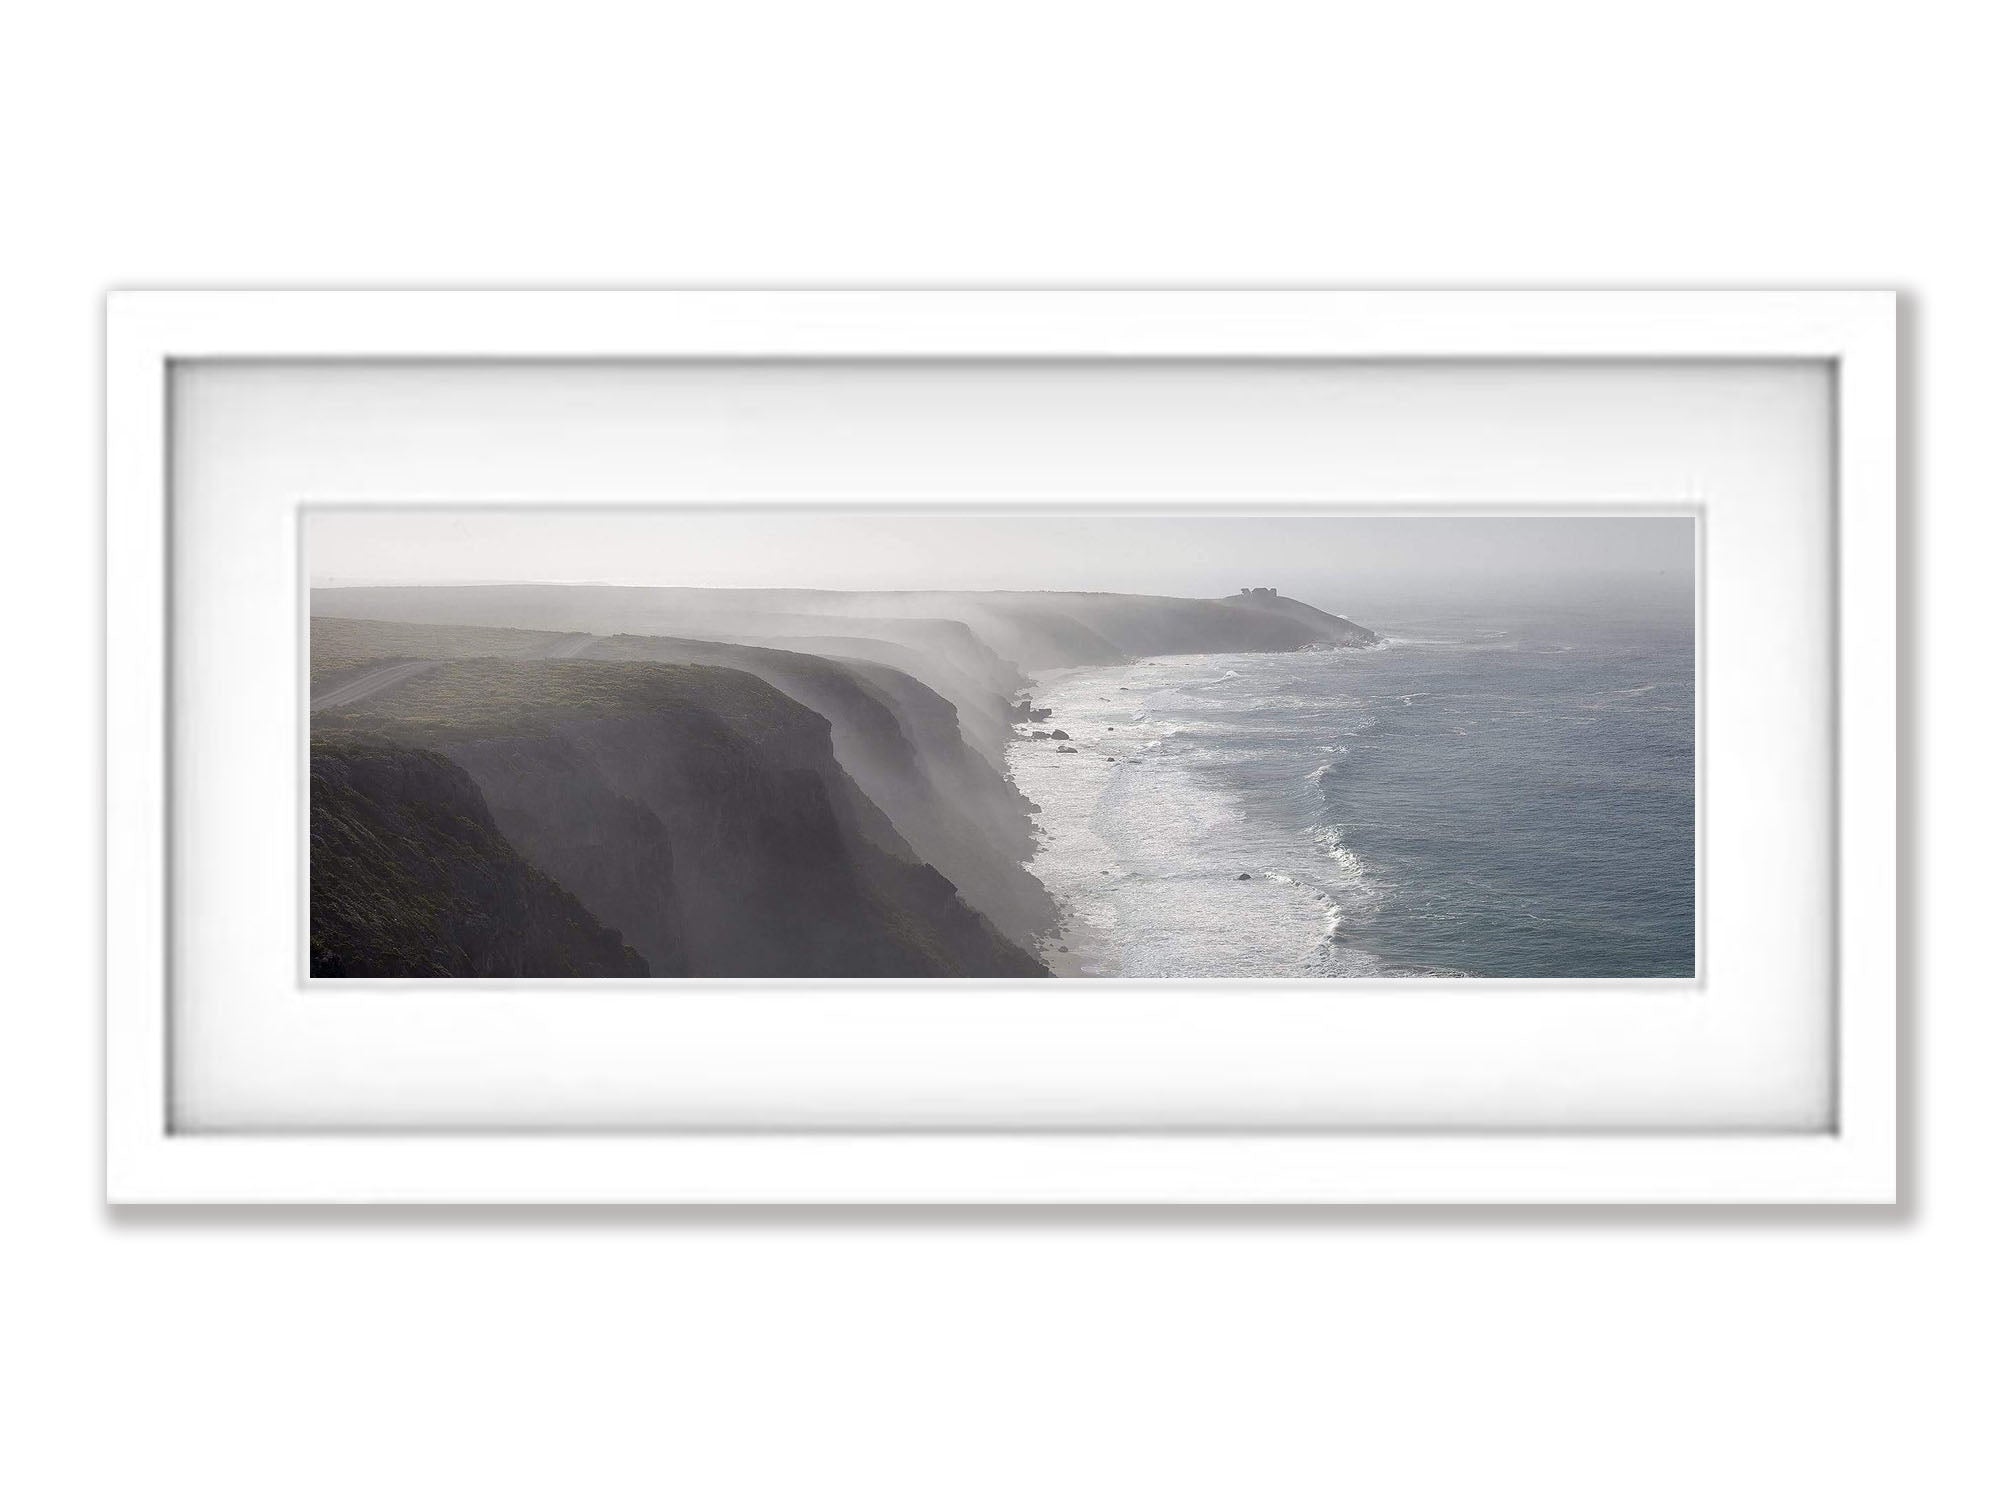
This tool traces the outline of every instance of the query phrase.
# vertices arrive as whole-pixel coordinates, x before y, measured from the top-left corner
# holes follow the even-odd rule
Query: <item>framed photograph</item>
[[[108,1195],[118,1203],[935,1204],[1894,1203],[1896,1191],[1896,303],[1887,292],[118,292],[108,303]]]

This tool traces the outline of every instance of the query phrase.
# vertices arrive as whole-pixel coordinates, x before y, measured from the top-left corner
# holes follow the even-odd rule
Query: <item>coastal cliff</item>
[[[1004,696],[989,692],[976,734],[965,733],[953,703],[908,673],[880,662],[835,658],[740,644],[654,636],[585,637],[551,632],[320,617],[313,622],[314,681],[320,688],[351,679],[377,663],[487,656],[512,660],[617,660],[731,668],[749,673],[828,722],[835,759],[921,862],[932,865],[1008,938],[1028,946],[1054,927],[1056,910],[1041,885],[1021,867],[1034,851],[1026,803],[998,767],[970,744],[975,735],[1001,745],[1008,733]]]
[[[657,975],[930,977],[1039,974],[1042,965],[961,900],[950,881],[924,863],[838,764],[827,722],[757,678],[730,668],[580,660],[507,660],[489,657],[448,660],[357,705],[315,714],[315,741],[345,733],[430,752],[461,768],[483,795],[496,829],[522,856],[628,940]]]
[[[726,666],[749,673],[828,721],[835,758],[919,858],[948,878],[968,903],[1016,942],[1029,943],[1055,924],[1055,905],[1021,865],[1032,853],[1024,800],[995,766],[970,750],[952,704],[907,673],[875,663],[824,658],[795,651],[659,637],[623,636],[596,641],[580,654],[591,659],[659,661]]]
[[[315,757],[364,741],[421,754],[468,779],[499,848],[565,898],[655,976],[1008,976],[1046,973],[1036,955],[1059,925],[1055,902],[1024,866],[1036,854],[1035,809],[1005,775],[1007,749],[1030,710],[1017,701],[1032,672],[1157,656],[1372,645],[1375,635],[1353,622],[1261,589],[1219,600],[1076,593],[901,593],[482,585],[314,590],[311,644]],[[444,892],[408,889],[419,907],[451,905]],[[509,962],[460,948],[457,963]],[[322,890],[318,866],[312,879],[316,931]],[[557,951],[526,962],[583,963]],[[321,811],[317,781],[312,815],[317,852]],[[338,792],[328,795],[329,818],[345,815]],[[398,876],[409,888],[434,861]]]
[[[316,739],[311,756],[311,973],[317,977],[636,977],[649,972],[645,960],[502,837],[473,778],[442,755],[359,737]]]

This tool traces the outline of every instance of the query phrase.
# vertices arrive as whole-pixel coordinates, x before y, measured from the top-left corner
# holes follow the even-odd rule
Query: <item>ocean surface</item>
[[[1067,731],[1073,756],[1052,740],[1019,740],[1009,749],[1010,773],[1035,804],[1042,848],[1029,867],[1067,912],[1066,930],[1046,954],[1058,974],[1137,977],[1483,976],[1487,977],[1691,977],[1696,965],[1696,646],[1692,603],[1684,612],[1548,607],[1367,618],[1385,644],[1364,650],[1176,657],[1042,675],[1031,697],[1053,717],[1029,728]]]

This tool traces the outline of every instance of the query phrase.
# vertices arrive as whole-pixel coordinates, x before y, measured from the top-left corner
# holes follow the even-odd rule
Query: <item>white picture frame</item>
[[[113,1203],[1259,1204],[1893,1204],[1897,1184],[1896,953],[1896,906],[1896,323],[1894,295],[1880,292],[701,292],[138,292],[113,294],[107,307],[107,814],[106,1193]],[[1807,1131],[849,1129],[690,1129],[646,1131],[203,1131],[176,1129],[171,1104],[176,1055],[169,1007],[172,807],[168,773],[172,468],[169,390],[182,361],[858,361],[1817,362],[1832,372],[1834,742],[1831,1099],[1823,1128]]]

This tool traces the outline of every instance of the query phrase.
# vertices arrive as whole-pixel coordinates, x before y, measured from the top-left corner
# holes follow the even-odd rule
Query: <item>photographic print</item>
[[[1694,516],[950,512],[828,507],[451,508],[414,505],[306,509],[309,974],[316,979],[698,978],[999,979],[1689,978],[1696,972],[1697,525]]]

